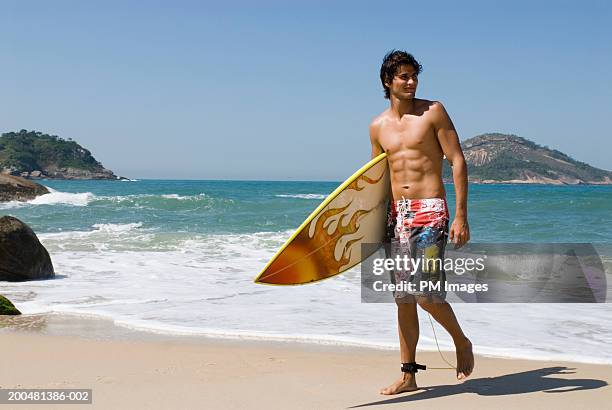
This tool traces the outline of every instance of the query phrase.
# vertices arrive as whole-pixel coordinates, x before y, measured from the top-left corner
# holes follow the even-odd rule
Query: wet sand
[[[276,408],[292,409],[405,408],[465,409],[469,408],[524,409],[558,408],[606,408],[612,399],[612,366],[577,363],[507,359],[477,356],[475,373],[465,382],[457,381],[453,370],[429,370],[418,373],[419,391],[393,396],[381,396],[377,392],[400,376],[398,352],[363,348],[275,342],[213,339],[202,337],[164,335],[127,329],[114,325],[112,321],[61,315],[26,315],[19,317],[0,317],[0,345],[3,361],[0,383],[1,388],[92,388],[93,404],[70,405],[70,409],[243,409]],[[446,366],[437,352],[419,352],[418,361],[432,367]],[[15,408],[23,409],[66,408],[66,405],[24,405]],[[445,356],[454,363],[454,352],[444,352]]]

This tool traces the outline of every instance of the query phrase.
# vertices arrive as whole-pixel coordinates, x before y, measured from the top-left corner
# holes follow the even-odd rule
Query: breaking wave
[[[308,194],[280,194],[274,195],[277,197],[284,198],[288,198],[309,199],[325,199],[327,195],[321,194],[310,193]]]

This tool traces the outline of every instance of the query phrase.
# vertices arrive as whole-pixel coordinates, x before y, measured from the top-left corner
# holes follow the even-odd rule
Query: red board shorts
[[[414,288],[393,291],[396,302],[414,302],[413,296],[418,296],[444,300],[446,296],[445,286],[446,276],[444,269],[444,253],[448,235],[449,217],[446,200],[441,198],[431,198],[429,199],[403,199],[391,202],[389,207],[387,227],[387,234],[386,257],[395,259],[398,255],[406,261],[405,255],[410,262],[400,269],[394,269],[391,273],[391,279],[394,284],[405,283],[413,283]],[[428,283],[422,287],[422,282]]]

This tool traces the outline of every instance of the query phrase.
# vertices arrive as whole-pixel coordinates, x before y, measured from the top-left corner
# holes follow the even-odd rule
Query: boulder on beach
[[[25,201],[33,199],[38,196],[49,193],[48,189],[44,186],[27,179],[20,177],[7,174],[0,174],[0,202],[11,201],[17,200],[18,201]]]
[[[5,297],[1,295],[0,296],[0,315],[20,315],[21,313],[13,304],[12,302]]]
[[[0,218],[0,281],[24,281],[28,280],[53,278],[55,276],[53,266],[49,255],[47,251],[39,241],[36,235],[30,227],[18,219],[10,216],[4,216]]]

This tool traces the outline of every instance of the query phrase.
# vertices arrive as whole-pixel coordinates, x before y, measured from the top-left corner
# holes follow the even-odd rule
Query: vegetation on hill
[[[10,168],[30,172],[36,170],[41,170],[53,166],[60,168],[74,168],[95,171],[102,169],[102,165],[93,157],[89,151],[70,139],[66,140],[54,135],[50,135],[35,131],[22,130],[21,131],[4,133],[0,136],[0,168]]]
[[[105,168],[92,155],[90,151],[84,148],[70,138],[66,140],[55,135],[50,135],[35,131],[28,131],[24,129],[18,132],[8,132],[0,135],[0,173],[29,178],[74,179],[119,179],[113,172]]]
[[[462,146],[468,167],[470,182],[517,182],[567,184],[612,184],[612,172],[593,167],[583,162],[578,161],[559,151],[545,146],[541,146],[530,140],[514,135],[495,133],[488,133],[471,138],[462,142]],[[452,172],[445,160],[444,171],[444,179],[452,182]]]

